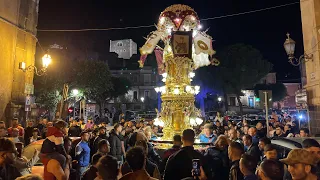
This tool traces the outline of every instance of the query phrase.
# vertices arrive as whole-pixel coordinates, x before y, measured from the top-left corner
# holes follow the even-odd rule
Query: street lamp
[[[73,96],[77,96],[79,94],[79,90],[77,89],[73,89],[72,92]]]
[[[288,32],[287,34],[287,38],[284,43],[284,48],[288,56],[289,61],[292,65],[297,66],[299,66],[302,61],[306,61],[304,62],[311,60],[313,57],[313,55],[307,54],[305,53],[298,58],[300,59],[298,59],[294,56],[295,48],[295,44],[296,44],[294,40],[290,38],[290,34]]]
[[[27,67],[26,68],[26,63],[24,62],[20,62],[19,65],[19,70],[20,68],[23,72],[30,71],[34,71],[37,76],[41,76],[45,74],[46,74],[47,69],[52,60],[50,55],[46,54],[42,57],[42,67],[39,71],[38,68],[33,65],[31,65]]]
[[[144,102],[145,98],[143,97],[140,98],[141,102]]]
[[[219,101],[217,102],[219,102],[223,101],[222,100],[221,96],[220,98],[219,96],[217,100]]]

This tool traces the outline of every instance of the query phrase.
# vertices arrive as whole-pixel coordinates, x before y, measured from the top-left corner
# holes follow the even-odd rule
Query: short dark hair
[[[173,140],[175,142],[181,142],[181,136],[177,134],[178,135],[174,135]]]
[[[102,179],[112,180],[117,179],[118,173],[118,163],[116,158],[112,156],[108,155],[105,155],[100,158],[98,163],[97,166],[98,172],[101,177],[102,175]]]
[[[126,154],[126,159],[129,165],[133,171],[140,170],[144,168],[144,166],[146,159],[146,155],[142,147],[138,146],[131,148]]]
[[[55,127],[59,129],[62,129],[68,127],[68,123],[64,122],[66,121],[61,120],[57,120],[56,122],[55,120],[54,127]]]
[[[6,138],[0,138],[0,152],[3,151],[12,153],[16,153],[17,155],[17,151],[14,143],[13,142]]]
[[[257,163],[256,158],[251,155],[247,154],[243,154],[241,157],[241,161],[246,169],[252,173],[256,173],[255,172],[257,166]]]
[[[0,121],[0,124],[4,124],[4,121]]]
[[[33,128],[33,131],[31,132],[39,132],[38,128]]]
[[[251,142],[252,142],[252,136],[251,136],[247,134],[246,134],[242,137],[244,137]]]
[[[182,137],[184,141],[193,142],[194,142],[195,138],[195,132],[191,129],[185,129],[183,132]]]
[[[97,164],[99,160],[102,156],[100,153],[97,153],[93,155],[92,158],[92,165],[96,165]]]
[[[266,152],[276,150],[277,152],[276,146],[272,144],[267,144],[264,148],[264,152]]]
[[[271,140],[270,139],[266,137],[263,137],[259,139],[259,142],[263,142],[265,145],[270,144],[271,144]]]
[[[304,131],[305,133],[309,134],[309,129],[307,128],[301,128],[300,131]]]
[[[269,178],[269,179],[276,180],[282,180],[284,175],[284,166],[280,161],[274,160],[264,160],[260,165],[260,167],[265,176]]]
[[[87,133],[89,133],[89,132],[85,130],[86,131],[82,131],[80,134],[80,136],[82,136]]]
[[[12,118],[12,121],[17,120],[18,122],[18,118]]]
[[[98,149],[101,149],[104,145],[108,145],[108,141],[104,139],[103,139],[99,141],[98,144]]]
[[[236,151],[238,154],[238,155],[242,155],[244,153],[244,149],[243,145],[237,142],[231,142],[229,146],[230,146],[231,149]]]
[[[320,146],[318,142],[314,139],[305,139],[302,143],[302,147],[305,148],[316,147],[320,148]]]

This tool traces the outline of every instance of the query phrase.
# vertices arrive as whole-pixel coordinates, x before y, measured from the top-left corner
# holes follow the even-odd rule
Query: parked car
[[[287,157],[288,153],[293,149],[302,148],[302,144],[303,140],[307,139],[309,138],[307,138],[294,137],[290,138],[274,137],[271,139],[271,143],[275,145],[277,149],[278,155],[279,158],[283,158]],[[316,140],[320,143],[320,137],[311,137]]]

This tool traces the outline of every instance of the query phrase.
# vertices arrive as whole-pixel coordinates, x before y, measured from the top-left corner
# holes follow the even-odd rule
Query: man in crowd
[[[146,154],[142,148],[140,147],[133,147],[128,151],[126,155],[126,159],[133,172],[127,174],[123,176],[120,180],[157,180],[157,179],[150,177],[145,168],[146,160]]]
[[[15,146],[13,142],[5,138],[0,138],[0,180],[15,180],[20,174],[17,169],[13,166],[11,165],[14,161],[15,154],[17,154],[17,151]]]
[[[258,145],[259,142],[259,138],[257,134],[257,129],[254,127],[252,127],[248,129],[248,136],[249,134],[252,138],[252,142],[257,145]]]
[[[146,158],[145,169],[150,176],[154,178],[159,179],[161,178],[159,170],[156,164],[153,163],[147,158],[148,146],[146,141],[141,141],[141,140],[136,142],[135,147],[141,147],[144,151]],[[122,175],[125,175],[133,171],[129,165],[128,161],[127,163],[126,161],[121,168],[121,171]]]
[[[259,144],[258,145],[260,152],[261,150],[261,155],[262,155],[261,159],[262,161],[265,157],[264,152],[264,148],[267,144],[271,144],[271,140],[269,138],[265,137],[259,139]]]
[[[88,169],[84,174],[82,178],[80,179],[83,180],[94,180],[97,176],[98,168],[97,170],[97,166],[99,159],[103,156],[100,154],[95,154],[92,158],[91,165]]]
[[[28,145],[30,142],[30,137],[32,136],[34,127],[33,125],[33,121],[29,120],[27,122],[27,127],[25,129],[24,139],[25,141],[25,145]]]
[[[161,173],[163,173],[165,169],[166,164],[170,156],[179,150],[180,150],[180,149],[182,145],[181,136],[179,135],[175,135],[173,138],[173,146],[171,148],[166,150],[163,155],[163,161],[162,161],[160,169]]]
[[[108,140],[108,137],[106,132],[106,128],[104,127],[99,127],[99,135],[94,139],[93,146],[93,150],[92,148],[93,154],[97,152],[98,148],[98,143],[103,139]]]
[[[109,155],[106,155],[99,159],[99,161],[97,165],[98,172],[97,174],[97,178],[94,180],[118,180],[118,176],[119,172],[118,166],[117,159]]]
[[[257,161],[261,160],[260,159],[261,153],[257,145],[253,143],[252,137],[249,135],[244,135],[243,138],[243,142],[246,147],[247,147],[246,154],[248,154],[256,158]]]
[[[7,138],[10,140],[14,143],[18,143],[19,142],[24,143],[24,141],[23,137],[19,136],[19,129],[17,128],[13,128],[11,131],[11,137]]]
[[[18,136],[22,136],[23,138],[24,134],[24,128],[20,126],[19,127],[18,118],[13,118],[11,121],[12,126],[9,128],[8,129],[8,135],[11,136],[12,136],[12,132],[14,128],[17,128],[19,132],[18,135]]]
[[[205,124],[204,127],[203,133],[204,131],[204,133],[200,135],[200,142],[209,143],[213,143],[216,139],[216,138],[213,133],[213,125],[208,123],[209,124]]]
[[[258,170],[257,172],[259,179],[264,180],[283,180],[284,178],[284,166],[281,162],[273,160],[264,160],[257,169]]]
[[[276,126],[275,133],[274,137],[275,136],[276,137],[285,137],[284,130],[285,129],[281,126]]]
[[[104,139],[102,139],[98,144],[98,150],[93,156],[93,157],[98,154],[101,156],[107,155],[110,151],[110,145],[108,141]]]
[[[71,126],[68,131],[68,136],[71,137],[79,137],[82,130],[81,129],[79,125],[78,127],[78,122],[76,120],[72,120],[72,122]]]
[[[45,128],[46,128],[47,123],[47,119],[40,119],[38,124],[37,127],[39,130],[41,134],[43,130]]]
[[[241,157],[244,153],[244,149],[242,145],[241,144],[236,142],[233,142],[229,145],[228,150],[228,156],[231,162],[231,166],[229,174],[229,180],[243,180],[243,175],[240,170],[240,166],[239,164]]]
[[[89,134],[87,131],[83,131],[80,135],[81,135],[81,141],[77,144],[76,149],[76,153],[75,153],[77,161],[78,161],[78,165],[77,170],[80,176],[82,176],[87,169],[89,165],[90,159],[90,149],[88,144],[89,138]]]
[[[309,137],[310,136],[309,131],[309,129],[305,128],[301,128],[300,131],[300,137]]]
[[[183,144],[183,148],[179,151],[171,156],[168,160],[165,170],[164,175],[164,180],[171,180],[176,179],[178,180],[189,177],[193,177],[192,172],[192,159],[199,159],[202,164],[204,162],[203,157],[198,151],[194,150],[194,146],[193,148],[195,138],[195,134],[193,130],[191,129],[187,129],[183,131],[182,140]],[[201,165],[204,166],[204,164]],[[205,169],[205,167],[202,168]]]
[[[264,128],[262,123],[260,122],[259,121],[256,125],[257,134],[256,132],[257,137],[262,138],[262,137],[266,137],[267,133],[267,132],[266,128]]]
[[[303,149],[294,149],[289,152],[287,158],[279,160],[282,162],[288,165],[288,171],[289,171],[291,175],[293,180],[317,180],[316,172],[316,168],[315,167],[319,160],[315,155],[308,151]]]
[[[255,176],[256,166],[257,168],[257,163],[256,159],[252,156],[251,155],[243,154],[241,158],[239,163],[241,172],[244,176],[244,180],[256,180],[258,179],[256,175]]]
[[[0,128],[6,128],[5,123],[4,121],[0,121]]]
[[[302,143],[302,145],[303,149],[304,149],[314,154],[320,159],[320,146],[318,142],[314,139],[305,139]]]
[[[272,144],[267,144],[264,148],[264,153],[265,159],[272,160],[276,160],[278,159],[278,155],[276,147]]]
[[[7,137],[7,129],[4,127],[0,127],[0,137],[3,138],[3,137]]]
[[[235,142],[242,143],[241,139],[239,139],[237,135],[237,131],[236,130],[232,128],[232,130],[231,128],[228,132],[229,139],[233,142]]]

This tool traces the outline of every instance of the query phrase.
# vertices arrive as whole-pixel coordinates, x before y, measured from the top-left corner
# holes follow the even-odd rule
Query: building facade
[[[128,93],[125,96],[127,109],[136,110],[140,110],[148,108],[146,106],[152,106],[152,108],[157,101],[158,96],[154,89],[157,85],[159,78],[157,73],[156,70],[149,66],[145,66],[144,68],[135,70],[128,70],[124,68],[120,70],[110,70],[112,76],[119,77],[124,77],[130,80],[132,86]],[[109,103],[114,103],[114,100]],[[148,105],[148,103],[152,104]]]
[[[313,134],[320,133],[320,69],[319,71],[320,65],[320,44],[318,43],[320,40],[320,0],[305,0],[300,2],[302,25],[304,44],[304,48],[308,53],[312,52],[312,60],[305,62],[305,66],[306,78],[304,87],[307,91],[307,98],[308,102],[309,110],[311,133]]]
[[[0,0],[0,59],[1,63],[0,68],[0,80],[1,84],[0,89],[0,120],[7,120],[13,117],[23,117],[25,113],[24,105],[26,100],[25,87],[33,87],[33,72],[24,72],[19,69],[19,62],[25,62],[27,66],[34,65],[37,39],[36,36],[37,29],[39,0]]]

